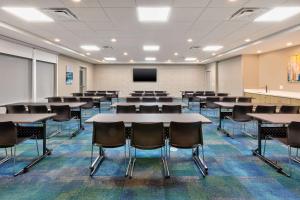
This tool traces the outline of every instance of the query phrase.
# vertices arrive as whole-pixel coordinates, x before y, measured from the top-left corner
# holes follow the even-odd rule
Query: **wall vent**
[[[48,15],[48,16],[52,18],[56,21],[77,21],[78,19],[76,15],[71,11],[67,8],[46,8],[42,10]]]
[[[252,20],[259,16],[261,14],[266,10],[262,8],[250,7],[245,7],[243,8],[242,8],[235,12],[229,19],[230,20]]]

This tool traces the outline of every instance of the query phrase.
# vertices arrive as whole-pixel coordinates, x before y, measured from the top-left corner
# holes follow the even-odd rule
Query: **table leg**
[[[43,153],[42,155],[37,157],[33,160],[26,166],[21,170],[15,174],[13,175],[16,176],[17,176],[24,173],[28,172],[30,168],[37,164],[38,163],[49,155],[51,155],[52,150],[51,150],[47,148],[46,139],[46,120],[44,121],[42,121],[42,125],[43,131],[42,135],[43,139],[42,137],[43,143]]]

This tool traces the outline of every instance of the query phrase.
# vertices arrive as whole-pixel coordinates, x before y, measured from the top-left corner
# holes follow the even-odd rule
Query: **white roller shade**
[[[51,63],[41,62],[42,61],[37,61],[36,66],[36,75],[37,73],[36,79],[37,97],[37,101],[45,101],[45,97],[49,97],[54,95],[55,77],[55,65]]]

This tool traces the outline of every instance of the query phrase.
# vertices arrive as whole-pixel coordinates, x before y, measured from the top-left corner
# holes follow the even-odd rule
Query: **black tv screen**
[[[133,81],[136,82],[156,82],[157,80],[157,70],[154,68],[134,68],[133,71]]]

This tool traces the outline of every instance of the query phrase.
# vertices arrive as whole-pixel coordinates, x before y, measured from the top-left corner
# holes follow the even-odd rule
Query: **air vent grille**
[[[77,21],[78,19],[76,15],[71,11],[67,8],[46,8],[42,10],[48,15],[48,16],[52,18],[56,21]]]
[[[231,16],[229,20],[248,20],[250,21],[254,19],[264,12],[266,10],[262,8],[250,7],[245,7],[243,8],[242,8],[237,11]]]

